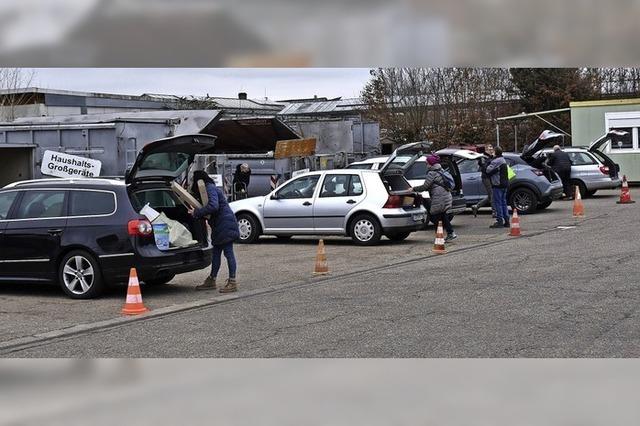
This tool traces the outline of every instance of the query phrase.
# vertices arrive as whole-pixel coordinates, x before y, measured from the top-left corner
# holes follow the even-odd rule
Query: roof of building
[[[361,98],[350,98],[348,99],[342,99],[327,101],[320,101],[298,102],[292,103],[286,106],[283,110],[279,112],[279,115],[314,115],[356,112],[363,109],[366,104]]]
[[[628,98],[626,99],[598,100],[586,101],[582,101],[570,102],[570,108],[588,107],[607,106],[627,105],[631,105],[640,104],[640,98]]]
[[[178,99],[176,96],[170,95],[149,94],[137,95],[107,93],[89,92],[65,90],[52,89],[36,87],[23,87],[25,88],[5,89],[0,89],[0,95],[11,94],[43,94],[60,95],[86,97],[92,97],[107,98],[131,100],[153,100],[174,102]]]

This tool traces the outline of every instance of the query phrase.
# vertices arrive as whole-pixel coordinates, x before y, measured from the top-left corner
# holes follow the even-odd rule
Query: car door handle
[[[355,204],[356,202],[357,201],[351,199],[345,202],[348,204]]]
[[[304,206],[311,206],[312,204],[313,203],[307,201],[302,204]]]
[[[49,235],[55,236],[60,235],[63,231],[63,229],[50,229],[48,230],[47,231]]]

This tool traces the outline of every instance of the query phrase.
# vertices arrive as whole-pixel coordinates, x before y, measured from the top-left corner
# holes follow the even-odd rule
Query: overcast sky
[[[53,89],[140,95],[144,93],[174,94],[181,96],[205,96],[236,97],[239,92],[247,92],[249,98],[260,99],[267,97],[271,100],[312,97],[316,94],[320,97],[357,97],[369,77],[369,70],[364,68],[313,68],[277,69],[247,68],[191,69],[172,68],[162,69],[127,69],[83,68],[45,68],[34,70],[35,74],[32,86]]]

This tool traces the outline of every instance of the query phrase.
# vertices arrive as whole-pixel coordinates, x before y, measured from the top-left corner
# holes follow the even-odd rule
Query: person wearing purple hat
[[[449,213],[452,207],[452,202],[451,187],[449,183],[450,179],[445,175],[446,171],[442,167],[440,163],[440,157],[434,154],[429,154],[426,159],[428,165],[427,169],[427,173],[424,184],[413,188],[414,191],[420,193],[428,190],[431,202],[429,211],[434,223],[442,222],[447,234],[445,241],[450,241],[457,238],[449,219]]]

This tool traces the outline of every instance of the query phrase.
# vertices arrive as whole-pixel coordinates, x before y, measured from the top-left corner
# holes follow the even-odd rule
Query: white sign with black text
[[[63,153],[47,150],[44,153],[41,165],[41,173],[45,175],[64,178],[84,178],[99,177],[101,168],[101,161]]]

